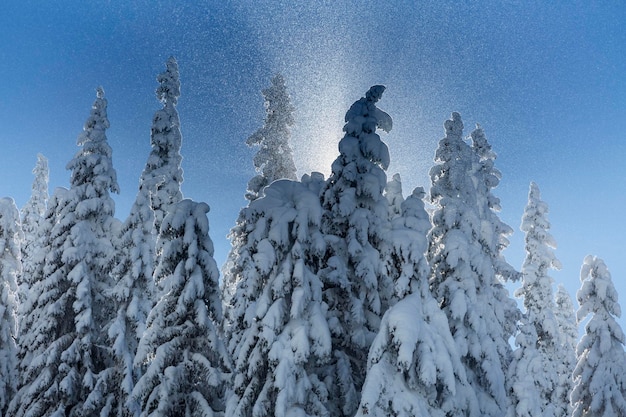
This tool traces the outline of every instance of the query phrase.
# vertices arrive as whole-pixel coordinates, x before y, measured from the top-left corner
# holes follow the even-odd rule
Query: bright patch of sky
[[[13,197],[21,207],[30,196],[31,171],[39,151],[50,159],[50,189],[70,184],[65,165],[78,149],[75,144],[99,85],[104,87],[109,103],[109,140],[122,191],[117,198],[117,218],[125,219],[136,193],[138,179],[150,149],[149,136],[152,114],[160,107],[154,95],[155,79],[170,54],[178,58],[183,92],[178,107],[182,123],[185,181],[184,196],[209,203],[212,209],[209,215],[218,264],[224,260],[229,246],[225,237],[243,203],[246,183],[254,174],[251,158],[255,152],[244,145],[247,137],[262,125],[264,113],[261,91],[278,71],[284,75],[297,111],[292,143],[300,175],[315,170],[328,174],[336,154],[345,112],[372,84],[386,84],[387,90],[379,105],[394,118],[394,130],[381,138],[389,144],[392,161],[388,174],[401,173],[406,196],[415,186],[429,186],[428,173],[445,118],[453,111],[461,112],[468,135],[478,121],[499,157],[496,163],[504,177],[495,192],[502,200],[502,219],[518,231],[530,180],[537,182],[551,210],[552,233],[560,246],[556,252],[565,268],[552,276],[565,284],[573,296],[580,285],[577,275],[584,256],[591,253],[605,259],[622,298],[626,300],[623,208],[626,204],[625,138],[626,124],[626,9],[618,2],[531,2],[371,1],[294,2],[286,1],[168,1],[46,2],[7,0],[0,14],[2,40],[0,74],[0,156],[1,194]],[[522,232],[517,231],[506,254],[510,263],[520,268],[524,256]]]

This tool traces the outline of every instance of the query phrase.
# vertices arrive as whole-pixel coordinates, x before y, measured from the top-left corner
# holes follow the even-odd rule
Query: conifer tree
[[[286,87],[284,78],[280,75],[276,75],[271,81],[272,85],[262,91],[265,101],[266,116],[263,127],[259,129],[247,139],[247,146],[258,146],[259,150],[254,158],[254,165],[258,174],[249,181],[247,191],[245,196],[250,202],[262,196],[262,189],[274,181],[280,179],[296,180],[296,169],[290,144],[290,129],[294,122],[293,114],[295,110],[291,103]],[[245,243],[247,232],[247,226],[245,222],[247,209],[245,206],[240,213],[235,226],[229,234],[232,246],[223,269],[222,296],[226,309],[230,308],[230,301],[238,282],[242,277],[242,272],[238,267],[236,259],[240,249]]]
[[[152,149],[142,176],[145,187],[149,190],[151,207],[154,213],[154,232],[155,236],[159,233],[161,222],[171,206],[182,199],[181,185],[183,180],[183,172],[181,167],[182,159],[180,152],[182,144],[182,135],[180,129],[180,121],[178,112],[176,108],[180,94],[180,83],[178,65],[174,57],[170,57],[166,63],[166,70],[157,77],[159,85],[156,90],[157,99],[162,103],[163,107],[154,114],[151,132],[151,143]]]
[[[446,136],[440,141],[435,157],[436,165],[429,171],[432,181],[431,198],[435,208],[433,215],[433,228],[430,232],[428,258],[432,269],[431,288],[442,309],[447,315],[452,335],[458,347],[470,385],[475,388],[482,416],[503,416],[511,406],[505,388],[504,370],[508,367],[512,354],[508,339],[514,328],[514,322],[517,318],[510,299],[498,278],[503,269],[489,242],[498,242],[497,238],[488,236],[484,230],[498,231],[498,225],[491,219],[479,211],[479,203],[485,204],[486,196],[477,192],[485,184],[486,179],[475,174],[480,165],[478,153],[473,151],[462,138],[463,124],[460,115],[455,112],[445,123]]]
[[[287,90],[284,78],[279,74],[272,78],[270,87],[262,91],[265,101],[266,116],[263,127],[259,129],[247,139],[247,146],[256,146],[260,147],[254,158],[254,165],[258,174],[249,181],[246,198],[252,201],[261,196],[263,188],[278,179],[287,179],[296,180],[296,169],[290,144],[290,129],[294,122],[293,114],[295,110],[291,103]]]
[[[18,295],[17,278],[21,271],[21,256],[20,243],[22,239],[22,232],[20,226],[19,212],[12,198],[1,198],[0,203],[0,415],[6,415],[5,411],[17,388],[17,345],[16,347]]]
[[[523,317],[520,326],[520,331],[516,337],[515,342],[518,347],[513,353],[513,359],[507,371],[507,386],[510,391],[511,398],[513,403],[507,414],[508,417],[529,417],[544,416],[546,406],[542,398],[545,394],[545,390],[550,387],[550,380],[543,377],[545,361],[537,347],[537,334],[534,325],[528,321],[527,317]],[[553,410],[549,413],[554,415]]]
[[[573,387],[573,379],[572,375],[576,365],[576,348],[579,336],[575,313],[571,297],[563,285],[559,284],[557,288],[555,303],[556,304],[555,315],[558,324],[559,330],[560,349],[558,353],[557,373],[558,377],[558,382],[555,402],[561,406],[557,408],[556,416],[570,416],[572,413],[572,408],[569,400]]]
[[[223,319],[218,286],[218,270],[213,257],[213,244],[209,236],[209,226],[206,214],[209,210],[208,205],[185,199],[173,206],[163,221],[157,244],[157,255],[158,263],[155,269],[155,276],[160,298],[148,316],[147,328],[140,341],[135,362],[138,367],[144,362],[147,368],[133,389],[132,395],[141,405],[141,416],[159,417],[174,416],[219,416],[224,412],[226,391],[229,384],[229,362],[225,347],[218,333],[218,324]]]
[[[111,157],[111,149],[107,142],[106,130],[109,126],[107,115],[107,103],[102,88],[98,88],[96,100],[77,143],[82,147],[66,167],[71,170],[70,189],[57,191],[52,209],[46,217],[48,235],[43,264],[34,280],[38,297],[33,306],[29,319],[32,344],[25,349],[23,357],[28,359],[22,391],[10,414],[16,416],[38,416],[49,415],[78,416],[93,413],[101,400],[100,390],[97,386],[98,373],[108,366],[109,354],[102,331],[112,312],[103,295],[111,288],[110,271],[114,252],[110,236],[119,226],[114,218],[114,204],[109,192],[119,192]]]
[[[579,323],[591,314],[591,317],[585,327],[585,333],[577,347],[578,362],[574,371],[574,387],[571,397],[573,409],[572,417],[603,416],[626,416],[626,355],[624,351],[626,341],[623,331],[615,319],[621,315],[621,309],[618,300],[618,295],[612,281],[610,272],[602,260],[590,255],[585,258],[581,271],[581,287],[577,293],[578,302],[580,307],[577,312],[577,319]]]
[[[436,416],[455,415],[478,415],[478,405],[473,390],[468,384],[458,350],[450,332],[446,315],[442,312],[429,290],[428,279],[429,270],[425,257],[425,252],[428,246],[426,237],[430,224],[422,199],[426,195],[420,186],[403,202],[401,216],[394,219],[393,232],[392,267],[389,273],[396,279],[395,296],[401,299],[387,311],[383,318],[380,330],[369,353],[367,376],[357,416],[400,415]]]
[[[384,194],[388,201],[389,205],[389,215],[390,221],[397,217],[401,215],[402,211],[401,205],[404,200],[402,193],[402,184],[400,174],[397,173],[393,175],[392,180],[387,183]]]
[[[30,279],[33,275],[33,256],[37,249],[38,241],[40,234],[40,225],[43,220],[49,197],[48,192],[49,171],[48,166],[48,160],[42,154],[38,154],[36,165],[32,171],[35,177],[32,186],[31,197],[20,212],[23,235],[23,240],[21,244],[22,260],[24,273],[20,277],[19,286],[20,299],[23,303],[31,285]]]
[[[42,155],[38,153],[38,160],[33,172],[35,176],[32,187],[31,197],[21,211],[23,237],[21,249],[22,255],[22,272],[19,276],[18,291],[20,302],[18,306],[19,327],[18,348],[18,363],[19,377],[17,387],[21,386],[26,367],[30,364],[30,359],[27,355],[33,343],[30,330],[33,324],[33,320],[39,320],[32,315],[35,308],[39,294],[34,287],[36,278],[40,279],[43,275],[44,256],[47,252],[45,249],[49,243],[49,237],[56,213],[55,209],[48,210],[48,186],[49,172],[47,159]],[[46,218],[47,213],[53,218]]]
[[[116,282],[111,294],[116,306],[117,314],[108,329],[108,334],[115,358],[115,366],[105,375],[108,399],[107,413],[114,415],[122,415],[138,416],[141,410],[138,403],[130,395],[136,382],[141,376],[144,367],[134,365],[134,360],[139,340],[145,331],[147,316],[156,302],[156,290],[153,279],[156,239],[155,213],[150,204],[159,201],[176,201],[182,197],[179,191],[182,174],[180,170],[180,133],[178,129],[178,117],[175,107],[179,94],[180,86],[175,60],[169,58],[166,71],[158,76],[159,86],[155,92],[165,108],[156,112],[152,132],[152,150],[139,181],[139,189],[129,216],[124,223],[116,242],[116,258],[113,276]],[[160,205],[156,210],[164,210],[166,206]],[[165,119],[165,125],[161,125]]]
[[[239,249],[238,262],[245,273],[238,283],[230,312],[232,325],[228,330],[229,349],[235,362],[234,394],[229,401],[226,416],[231,417],[250,416],[330,416],[327,404],[331,399],[320,373],[320,368],[329,360],[331,353],[331,337],[325,315],[327,308],[322,299],[322,284],[316,272],[318,259],[324,251],[324,240],[320,232],[321,210],[318,194],[308,189],[308,184],[279,179],[264,189],[264,195],[250,203],[246,221],[251,228],[246,244]]]
[[[495,167],[495,159],[497,158],[482,129],[478,123],[470,136],[472,149],[478,160],[474,162],[473,177],[476,185],[478,212],[481,223],[481,234],[479,240],[485,253],[490,257],[496,279],[492,282],[492,288],[495,299],[499,305],[496,309],[501,309],[503,314],[496,314],[502,320],[499,324],[503,332],[501,337],[508,342],[504,346],[509,347],[508,340],[514,336],[517,331],[517,324],[521,317],[521,313],[514,299],[510,298],[508,290],[502,285],[506,282],[516,282],[522,277],[505,259],[502,252],[509,244],[508,236],[513,235],[513,229],[502,221],[497,214],[501,211],[500,199],[493,194],[492,190],[498,186],[502,176],[500,171]],[[510,354],[502,351],[501,354],[505,361]]]
[[[324,300],[328,305],[328,315],[333,344],[332,365],[329,369],[330,395],[333,400],[331,414],[352,416],[359,404],[360,391],[364,380],[368,350],[379,328],[381,318],[388,307],[393,290],[393,284],[385,272],[390,225],[388,218],[388,203],[383,194],[387,181],[385,171],[390,162],[388,149],[375,130],[391,131],[392,117],[375,106],[386,88],[382,86],[372,86],[364,97],[352,104],[345,117],[344,135],[339,144],[339,155],[332,165],[332,173],[322,191],[322,206],[325,211],[322,220],[322,229],[328,241],[328,249],[321,275],[324,285]]]
[[[550,269],[560,269],[561,265],[554,253],[556,242],[549,232],[550,226],[547,215],[548,211],[548,206],[541,198],[538,186],[533,181],[530,185],[528,200],[522,219],[521,230],[525,232],[525,240],[526,256],[522,269],[522,286],[514,293],[518,297],[523,298],[528,323],[534,327],[537,336],[536,347],[544,364],[531,374],[541,388],[541,402],[540,407],[542,415],[547,416],[564,415],[568,405],[557,398],[558,375],[557,370],[561,348],[558,322],[554,313],[555,307],[553,289],[554,280],[547,274]]]

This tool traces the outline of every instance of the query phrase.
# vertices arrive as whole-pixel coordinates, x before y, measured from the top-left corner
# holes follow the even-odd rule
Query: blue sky
[[[481,1],[477,2],[417,1],[322,1],[296,5],[289,1],[60,1],[56,2],[7,0],[0,14],[0,159],[0,194],[13,197],[21,207],[30,196],[31,173],[38,151],[49,157],[51,170],[50,193],[58,186],[68,187],[69,174],[64,167],[78,149],[75,144],[99,85],[104,86],[109,102],[109,140],[122,191],[116,198],[118,219],[125,219],[136,193],[138,178],[148,156],[151,115],[160,107],[154,96],[155,79],[170,54],[178,58],[183,92],[178,107],[181,116],[186,197],[207,202],[218,263],[224,259],[229,246],[225,237],[243,203],[246,183],[254,173],[246,138],[263,123],[263,102],[260,91],[277,71],[284,74],[297,111],[293,145],[300,174],[316,170],[328,174],[337,152],[345,110],[374,83],[388,86],[380,106],[394,118],[394,130],[382,137],[390,147],[392,163],[387,175],[402,174],[405,196],[416,186],[429,187],[428,171],[446,119],[453,110],[461,112],[468,135],[476,122],[481,124],[499,157],[496,163],[504,177],[495,192],[502,200],[501,218],[516,230],[505,256],[518,269],[524,258],[523,237],[519,225],[531,179],[537,182],[551,210],[552,232],[559,245],[557,255],[565,267],[552,277],[566,285],[573,297],[580,285],[578,274],[584,255],[593,254],[605,259],[624,302],[626,295],[625,223],[626,158],[626,7],[620,2]]]

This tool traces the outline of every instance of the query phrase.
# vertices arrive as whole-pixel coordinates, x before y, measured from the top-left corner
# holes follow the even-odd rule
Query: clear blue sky
[[[122,191],[116,198],[118,219],[125,219],[136,193],[138,178],[150,150],[149,136],[152,114],[160,107],[154,96],[155,77],[171,54],[179,60],[183,91],[179,106],[183,136],[184,195],[211,205],[209,216],[218,263],[224,259],[229,245],[225,236],[237,216],[248,179],[254,174],[251,159],[255,151],[246,148],[244,140],[262,124],[264,113],[261,91],[277,71],[285,75],[297,112],[293,143],[300,174],[314,170],[329,173],[347,108],[373,84],[385,84],[388,88],[379,106],[394,118],[394,130],[383,138],[391,149],[392,165],[387,174],[401,173],[406,196],[414,186],[429,186],[428,172],[439,139],[443,136],[442,124],[452,111],[460,111],[468,134],[479,121],[499,156],[496,162],[504,177],[495,192],[502,200],[501,218],[516,230],[505,256],[518,269],[524,258],[523,235],[518,229],[531,179],[537,182],[551,209],[552,232],[560,246],[556,252],[565,267],[552,277],[566,285],[573,297],[579,286],[579,268],[586,253],[605,259],[626,308],[626,224],[626,142],[626,3],[618,1],[578,2],[505,1],[463,2],[431,1],[320,1],[318,6],[296,5],[291,1],[112,1],[103,2],[6,0],[0,13],[0,176],[0,194],[13,197],[20,208],[28,199],[37,152],[50,158],[50,192],[70,182],[65,166],[77,150],[76,142],[99,84],[106,89],[111,127],[108,134]]]

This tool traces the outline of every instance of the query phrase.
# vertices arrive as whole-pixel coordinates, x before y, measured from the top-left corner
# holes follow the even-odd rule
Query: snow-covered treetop
[[[32,171],[35,177],[32,184],[32,190],[30,199],[21,210],[21,216],[25,234],[34,235],[40,220],[44,216],[47,204],[49,198],[48,189],[49,176],[48,161],[46,157],[39,153],[37,156],[37,163]]]
[[[618,294],[613,284],[610,273],[603,260],[589,254],[584,260],[580,274],[582,285],[580,289],[577,293],[577,299],[580,307],[577,313],[577,321],[581,321],[590,314],[607,313],[616,317],[621,317],[621,309],[618,300]],[[624,343],[623,333],[621,342]]]
[[[331,221],[327,225],[334,224],[327,232],[343,234],[349,226],[339,226],[347,221],[347,217],[357,210],[368,210],[374,213],[369,226],[372,230],[370,234],[378,234],[383,232],[374,230],[383,217],[388,218],[388,204],[383,192],[387,184],[385,170],[390,162],[388,148],[376,132],[377,127],[389,132],[392,127],[392,121],[389,115],[376,107],[376,103],[380,98],[385,88],[381,86],[372,86],[366,95],[355,102],[346,113],[344,130],[345,134],[339,143],[339,155],[332,164],[332,173],[323,192],[323,205],[333,213]]]
[[[389,214],[390,220],[400,215],[402,211],[401,206],[404,200],[402,192],[402,184],[400,175],[401,174],[397,173],[393,175],[392,180],[387,183],[385,190],[385,195],[388,201],[389,205]]]
[[[179,76],[179,71],[177,62],[174,57],[169,57],[166,63],[166,71],[165,71],[157,76],[157,80],[160,84],[156,91],[157,99],[165,106],[171,105],[175,106],[181,93],[180,87],[181,88]]]
[[[555,299],[556,308],[555,313],[561,332],[561,340],[562,344],[571,349],[575,348],[578,341],[578,331],[572,299],[563,284],[558,284]]]
[[[464,126],[459,112],[453,112],[450,119],[444,121],[445,137],[439,143],[435,156],[436,165],[431,168],[430,173],[432,184],[430,192],[432,203],[441,204],[444,198],[460,199],[464,203],[475,207],[476,201],[476,192],[470,176],[472,162],[475,158],[469,146],[464,141],[462,136]]]
[[[179,115],[176,106],[180,93],[180,84],[178,66],[176,60],[172,57],[166,61],[166,70],[157,77],[159,84],[156,90],[156,95],[164,107],[155,112],[151,129],[151,143],[152,149],[144,170],[142,174],[142,182],[141,187],[148,191],[151,199],[151,206],[154,211],[155,221],[155,232],[157,233],[169,207],[183,199],[181,188],[183,177],[181,148],[182,144]]]
[[[555,269],[561,269],[561,263],[555,256],[552,250],[557,248],[556,242],[552,235],[547,231],[551,228],[548,219],[548,214],[549,210],[548,206],[541,198],[539,187],[535,182],[531,182],[529,190],[528,203],[525,209],[522,219],[521,230],[528,233],[532,233],[535,239],[540,240],[546,248],[540,253],[548,263],[549,267]],[[527,241],[527,245],[533,243]]]
[[[458,112],[452,112],[451,119],[446,120],[444,123],[444,127],[446,135],[452,137],[457,138],[461,140],[464,127],[461,116]]]
[[[561,264],[554,254],[556,242],[549,232],[550,226],[547,215],[549,210],[547,204],[541,200],[540,192],[536,183],[531,181],[528,198],[528,202],[525,208],[520,228],[525,234],[525,241],[526,257],[522,266],[523,286],[516,291],[515,295],[524,297],[524,304],[527,309],[533,310],[533,314],[545,315],[554,310],[554,302],[552,292],[553,279],[547,275],[549,269],[561,269]],[[535,324],[541,327],[546,321],[546,317],[535,316],[532,320],[537,320]],[[547,330],[555,337],[558,329]],[[537,331],[541,337],[543,332],[538,327]]]
[[[485,183],[478,186],[485,187],[487,192],[487,203],[489,208],[496,211],[500,211],[500,200],[488,191],[498,186],[501,176],[501,172],[494,167],[494,162],[497,157],[487,139],[483,129],[477,123],[476,128],[472,132],[470,136],[472,143],[472,148],[479,158],[480,172]],[[512,233],[512,229],[509,231]]]
[[[85,123],[83,132],[78,136],[77,145],[83,147],[67,165],[67,169],[72,170],[71,179],[71,187],[74,188],[89,184],[91,189],[95,190],[96,194],[88,197],[100,197],[107,195],[109,191],[119,193],[119,189],[116,172],[113,167],[112,160],[112,151],[107,141],[106,132],[110,125],[107,116],[107,101],[104,96],[104,91],[102,87],[98,87],[96,91],[97,97],[93,105],[89,116]]]
[[[377,108],[375,104],[378,102],[385,90],[385,86],[377,85],[370,88],[364,97],[354,103],[345,115],[345,125],[343,129],[347,137],[359,138],[358,149],[352,141],[341,140],[340,145],[340,153],[345,154],[348,159],[353,160],[360,154],[367,159],[378,164],[382,168],[386,170],[390,162],[388,149],[375,132],[378,127],[387,132],[391,131],[392,127],[392,119],[387,113]]]
[[[248,146],[258,146],[259,150],[254,158],[255,169],[259,174],[252,178],[248,185],[247,199],[253,200],[259,197],[263,188],[278,179],[287,179],[296,180],[296,169],[290,144],[290,129],[294,122],[293,114],[295,110],[291,103],[287,90],[284,78],[280,74],[272,78],[270,87],[262,91],[265,101],[266,116],[264,126],[251,135],[246,142]]]
[[[21,268],[20,262],[21,256],[20,247],[19,243],[21,239],[20,219],[18,210],[13,199],[9,197],[4,197],[0,199],[0,271],[4,271],[8,263],[14,263],[9,267],[14,270],[14,273],[18,273]],[[13,281],[12,286],[16,285]],[[0,341],[1,347],[2,341]]]
[[[498,186],[502,175],[499,170],[495,168],[495,160],[497,156],[489,143],[482,128],[478,123],[470,135],[471,141],[471,148],[475,154],[474,163],[474,175],[476,179],[478,212],[483,221],[482,234],[482,241],[488,248],[497,274],[503,281],[517,281],[521,276],[505,259],[501,252],[509,245],[508,236],[513,235],[513,229],[499,219],[497,213],[501,210],[500,199],[493,194],[492,190]]]

